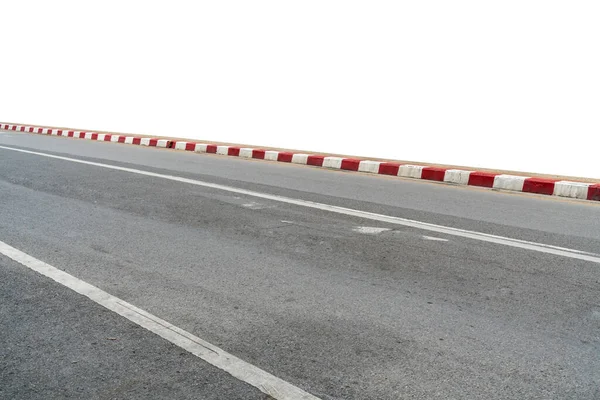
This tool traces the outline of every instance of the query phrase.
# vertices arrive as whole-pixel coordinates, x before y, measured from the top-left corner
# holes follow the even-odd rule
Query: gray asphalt
[[[600,264],[385,224],[174,182],[0,149],[0,240],[118,296],[324,399],[425,399],[600,398]],[[600,253],[600,207],[596,204],[505,193],[282,164],[45,136],[0,133],[0,144],[186,177],[259,191]],[[67,329],[77,319],[66,295],[36,323]],[[100,335],[110,327],[124,329],[141,349],[156,348],[151,334],[135,336],[132,327],[116,318],[107,322],[100,317],[89,322],[91,332]],[[229,380],[197,361],[199,370],[211,383],[237,393]],[[44,283],[29,274],[17,281],[5,297],[26,296],[26,286]],[[26,331],[32,306],[10,312],[24,315],[1,329]],[[2,359],[1,370],[10,370],[14,357],[37,357],[25,347],[22,354],[10,353]],[[359,226],[388,227],[390,231],[368,236],[352,230]],[[173,367],[169,350],[153,361]],[[423,234],[444,238],[447,242],[424,240]],[[60,351],[72,351],[68,340]],[[13,268],[5,259],[0,268]],[[248,399],[258,394],[248,388]],[[103,357],[90,352],[88,358]]]
[[[189,399],[269,399],[256,389],[205,363],[189,353],[60,285],[1,256],[0,261],[0,324],[2,331],[0,338],[0,399]]]

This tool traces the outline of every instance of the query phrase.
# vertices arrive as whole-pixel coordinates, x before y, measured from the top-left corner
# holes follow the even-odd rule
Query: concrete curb
[[[511,191],[531,193],[595,201],[600,201],[600,183],[576,182],[543,178],[444,168],[347,158],[240,147],[154,138],[58,129],[45,127],[4,124],[0,123],[0,129],[10,131],[43,134],[93,140],[173,149],[201,153],[209,153],[230,156],[300,164],[326,168],[396,176],[442,182],[452,184],[484,187]]]

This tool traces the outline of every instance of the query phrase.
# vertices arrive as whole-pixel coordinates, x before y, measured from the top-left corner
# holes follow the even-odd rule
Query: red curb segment
[[[361,160],[355,159],[351,159],[347,158],[342,160],[340,168],[344,170],[357,171],[358,171],[360,163]]]
[[[592,183],[561,181],[543,178],[515,176],[476,171],[459,170],[425,166],[412,166],[408,165],[404,169],[400,163],[363,160],[352,158],[345,158],[333,157],[327,167],[345,170],[396,176],[400,175],[404,177],[457,184],[500,189],[600,201],[600,183]],[[128,143],[136,145],[144,145],[189,151],[224,154],[237,157],[251,157],[255,159],[265,159],[269,155],[268,159],[291,163],[297,155],[294,162],[318,167],[322,167],[327,156],[323,155],[310,155],[281,151],[267,151],[263,149],[243,149],[237,146],[222,146],[214,144],[208,144],[176,141],[156,138],[145,138],[112,134],[101,134],[93,132],[77,131],[64,131],[59,129],[18,125],[0,124],[0,128],[5,130],[53,135],[84,139],[99,140],[109,142]],[[409,172],[418,170],[419,174]]]
[[[400,168],[401,164],[395,163],[386,162],[380,164],[378,172],[380,174],[390,175],[397,176]]]
[[[434,167],[424,167],[422,170],[421,180],[422,179],[437,181],[444,181],[445,173],[446,173],[446,169]]]
[[[494,183],[494,179],[497,174],[490,173],[484,172],[472,172],[469,177],[468,185],[492,188]]]
[[[282,162],[291,162],[293,157],[294,153],[288,152],[279,152],[277,159],[277,161]]]
[[[591,185],[588,189],[588,191],[587,200],[600,201],[600,184],[594,184],[596,185]]]
[[[317,155],[309,155],[307,158],[307,165],[322,167],[324,160],[325,156]]]
[[[264,159],[265,157],[265,150],[259,149],[256,149],[252,150],[252,158],[257,159]]]
[[[544,179],[540,178],[529,178],[524,181],[523,192],[537,193],[540,194],[552,195],[554,192],[555,184],[557,180]]]

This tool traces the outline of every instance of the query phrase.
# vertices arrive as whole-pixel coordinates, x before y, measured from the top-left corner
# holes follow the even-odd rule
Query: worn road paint
[[[392,230],[388,228],[369,227],[363,226],[362,227],[358,227],[351,229],[355,232],[366,234],[376,234]]]
[[[442,241],[447,242],[448,240],[449,239],[440,238],[429,236],[423,235],[422,237],[427,240],[434,241]]]

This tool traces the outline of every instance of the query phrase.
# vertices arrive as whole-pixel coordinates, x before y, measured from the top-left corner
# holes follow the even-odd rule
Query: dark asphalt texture
[[[243,399],[270,399],[266,395],[161,338],[80,295],[0,255],[0,399]]]
[[[0,240],[154,314],[323,399],[570,399],[600,399],[600,265],[593,263],[386,224],[174,182],[0,149]],[[187,177],[259,191],[600,253],[600,207],[595,204],[567,201],[296,166],[45,136],[0,133],[0,144]],[[150,358],[168,370],[180,352],[147,332],[140,336],[126,320],[105,316],[85,324],[90,329],[66,342],[85,341],[85,334],[103,336],[106,329],[120,329],[128,339],[128,347],[171,349]],[[35,306],[23,306],[9,313],[23,316],[1,327],[18,332],[8,336],[11,343],[37,323],[62,332],[80,319],[64,314],[75,302],[64,292],[51,308],[35,316]],[[237,395],[239,387],[198,360],[195,368],[190,360],[176,390],[195,389],[192,369],[216,386]],[[28,287],[45,284],[31,272],[12,278],[20,266],[4,260],[0,269],[15,286],[2,285],[2,299],[26,296]],[[51,346],[25,347],[2,358],[3,372],[15,359],[28,360],[56,351]],[[88,352],[85,359],[99,371],[120,355]],[[352,231],[360,225],[392,229],[374,236]],[[423,235],[445,238],[447,242],[423,240]]]

